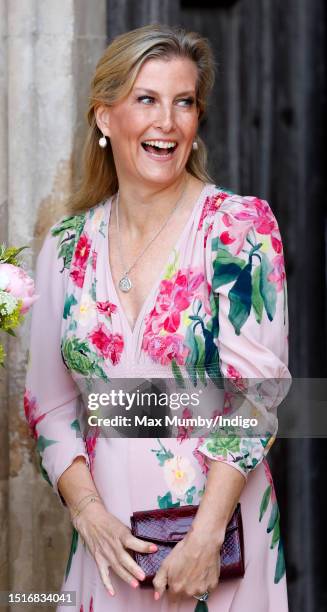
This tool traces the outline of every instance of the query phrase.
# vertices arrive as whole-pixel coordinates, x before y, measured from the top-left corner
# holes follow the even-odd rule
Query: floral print
[[[166,461],[164,465],[164,476],[169,487],[176,495],[183,496],[192,484],[195,478],[195,471],[187,457],[178,455],[173,458]]]
[[[88,338],[90,338],[91,342],[95,347],[100,356],[104,358],[109,358],[112,364],[115,365],[119,362],[121,354],[124,344],[123,338],[121,334],[111,334],[108,330],[103,323],[96,325],[96,327],[88,334]]]
[[[135,510],[177,507],[184,504],[198,504],[203,496],[210,460],[221,461],[238,470],[248,481],[240,498],[246,541],[246,574],[243,580],[222,583],[209,599],[215,612],[238,612],[241,603],[253,609],[261,599],[266,607],[287,612],[285,567],[279,524],[280,518],[272,478],[265,458],[276,437],[277,425],[274,409],[283,396],[278,386],[278,380],[288,378],[288,334],[286,280],[282,245],[277,222],[267,202],[252,196],[241,196],[209,184],[204,187],[181,237],[155,290],[148,298],[133,331],[128,327],[117,292],[108,269],[108,230],[112,198],[79,215],[63,217],[49,232],[39,259],[37,275],[37,290],[41,297],[34,307],[31,336],[31,353],[24,404],[26,418],[38,446],[41,471],[62,502],[57,486],[59,477],[78,455],[84,458],[105,505],[123,521]],[[110,386],[112,378],[138,376],[139,372],[174,380],[178,388],[203,389],[210,382],[218,393],[213,416],[234,414],[236,398],[241,396],[246,414],[264,416],[269,425],[262,436],[240,435],[230,427],[211,431],[195,439],[193,426],[178,425],[176,438],[112,438],[99,436],[97,428],[81,428],[86,411],[80,395],[95,388],[98,381]],[[103,610],[109,603],[114,612],[128,606],[141,611],[152,610],[152,601],[144,590],[135,593],[117,577],[117,596],[109,601],[94,563],[74,530],[63,588],[77,591],[77,605],[80,612]],[[269,379],[273,390],[267,403],[253,379]],[[259,577],[260,586],[254,599],[247,583]],[[190,406],[183,406],[181,418],[191,418],[197,412]],[[181,612],[194,610],[187,602],[180,608]],[[81,572],[91,580],[83,588]]]
[[[36,398],[31,396],[30,390],[25,389],[24,396],[24,408],[25,416],[27,421],[33,437],[37,440],[38,434],[36,428],[37,424],[46,416],[42,414],[36,418],[37,411]]]

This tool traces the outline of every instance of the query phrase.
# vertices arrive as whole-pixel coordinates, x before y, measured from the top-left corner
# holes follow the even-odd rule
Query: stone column
[[[85,115],[89,82],[96,63],[106,45],[106,0],[9,0],[0,0],[0,157],[0,240],[14,246],[29,245],[24,257],[26,270],[32,273],[37,253],[48,228],[63,212],[64,204],[79,171],[78,161],[86,125]],[[7,369],[0,374],[0,549],[8,553],[0,558],[0,590],[27,591],[45,591],[59,588],[69,547],[70,527],[67,514],[39,474],[35,464],[34,443],[27,432],[22,403],[29,338],[29,314],[16,339],[8,342]]]

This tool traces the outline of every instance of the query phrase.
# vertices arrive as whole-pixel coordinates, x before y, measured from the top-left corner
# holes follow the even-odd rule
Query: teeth
[[[173,148],[177,143],[173,141],[169,142],[159,141],[155,141],[149,140],[151,141],[144,141],[144,144],[155,146],[159,148]]]

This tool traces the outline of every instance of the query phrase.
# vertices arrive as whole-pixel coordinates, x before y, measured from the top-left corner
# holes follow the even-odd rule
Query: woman
[[[98,63],[92,85],[88,116],[90,125],[85,150],[85,170],[81,189],[71,198],[71,215],[60,220],[48,233],[37,263],[37,292],[41,296],[34,309],[31,334],[31,357],[28,370],[25,400],[26,415],[40,451],[42,472],[70,511],[75,530],[62,589],[77,591],[76,610],[100,612],[108,609],[193,611],[197,597],[209,592],[209,607],[216,612],[284,612],[288,610],[284,558],[279,533],[279,514],[273,483],[265,457],[273,441],[277,425],[274,411],[283,396],[277,379],[289,379],[286,288],[281,239],[276,220],[267,202],[254,197],[236,195],[214,185],[205,170],[206,148],[196,132],[214,79],[214,62],[208,42],[196,33],[151,24],[119,36],[109,46]],[[261,415],[270,426],[262,437],[230,436],[222,439],[210,433],[195,439],[188,428],[179,431],[178,438],[135,438],[99,437],[96,430],[78,436],[86,410],[79,397],[86,381],[132,378],[143,374],[197,383],[211,377],[214,370],[241,388],[248,416]],[[145,576],[127,551],[135,550],[150,554],[157,546],[130,535],[130,516],[134,511],[201,503],[189,534],[170,553],[155,576],[152,589],[139,588]],[[219,582],[219,555],[227,524],[239,500],[242,508],[245,551],[245,577]],[[272,388],[269,398],[247,394],[245,381],[267,378]],[[223,395],[218,412],[228,414],[231,394]]]

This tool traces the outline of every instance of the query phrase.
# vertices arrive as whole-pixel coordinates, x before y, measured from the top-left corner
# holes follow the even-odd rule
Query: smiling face
[[[131,91],[124,100],[110,107],[100,106],[96,111],[97,124],[104,134],[110,138],[119,181],[126,180],[142,184],[169,185],[179,178],[184,171],[198,127],[198,110],[196,102],[197,65],[187,58],[172,58],[168,60],[150,59],[142,67]]]

